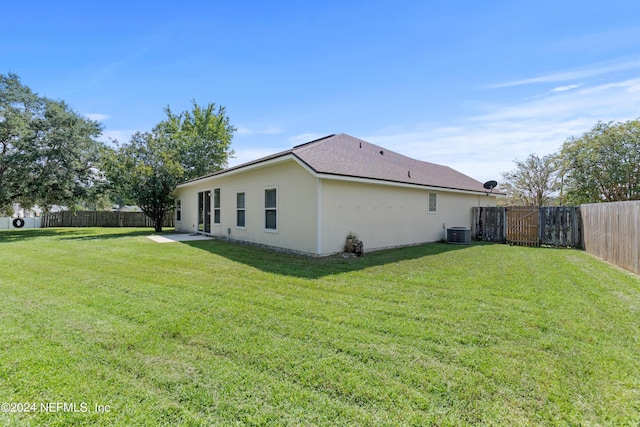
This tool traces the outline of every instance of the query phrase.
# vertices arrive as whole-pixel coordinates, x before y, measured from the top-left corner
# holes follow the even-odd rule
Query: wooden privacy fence
[[[529,246],[538,246],[543,245],[563,247],[582,247],[582,231],[580,215],[580,209],[576,207],[518,207],[472,207],[472,220],[471,235],[473,239],[478,240]]]
[[[630,201],[626,202],[618,202],[580,205],[584,227],[584,247],[586,251],[596,256],[621,267],[634,272],[640,275],[640,201]]]
[[[523,246],[539,246],[540,242],[540,238],[539,233],[540,229],[539,218],[539,207],[518,206],[505,208],[506,226],[506,241],[512,244]]]
[[[153,220],[141,212],[99,211],[78,211],[74,212],[68,211],[61,211],[63,212],[47,213],[42,215],[42,228],[51,227],[154,227]],[[174,217],[173,212],[169,212],[164,216],[163,227],[174,227]]]
[[[506,243],[506,209],[501,207],[472,207],[472,214],[471,238],[475,240],[486,241],[491,241],[499,243]]]

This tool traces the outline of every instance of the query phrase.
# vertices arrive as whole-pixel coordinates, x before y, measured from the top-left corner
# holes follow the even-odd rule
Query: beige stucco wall
[[[211,234],[215,236],[286,249],[298,252],[316,254],[316,226],[317,222],[316,205],[316,195],[317,179],[294,160],[290,159],[244,172],[235,172],[221,176],[202,180],[187,186],[180,187],[175,191],[176,199],[181,199],[182,211],[181,221],[176,223],[176,230],[184,232],[196,232],[198,216],[198,192],[220,188],[221,192],[221,225],[211,224]],[[277,188],[277,223],[278,228],[276,232],[265,230],[264,190],[273,187]],[[246,212],[246,229],[236,227],[236,194],[241,191],[245,192]],[[213,220],[213,201],[212,203],[212,222]]]
[[[356,232],[365,244],[365,251],[384,248],[438,241],[445,237],[446,228],[459,226],[470,227],[472,206],[496,206],[496,197],[371,182],[359,182],[345,178],[318,177],[291,157],[251,168],[201,180],[178,188],[174,194],[182,203],[181,221],[176,221],[176,230],[184,232],[196,232],[198,216],[198,192],[221,188],[221,224],[211,224],[211,234],[219,237],[285,249],[308,254],[327,255],[342,251],[348,232]],[[264,190],[273,187],[277,188],[278,206],[278,232],[265,230]],[[246,229],[236,227],[236,194],[242,190],[246,195]],[[437,193],[437,209],[435,213],[428,212],[429,192]]]
[[[492,196],[447,192],[397,186],[323,179],[321,185],[321,201],[322,219],[321,223],[322,247],[322,254],[330,254],[342,250],[348,232],[355,232],[364,243],[365,251],[375,249],[438,241],[445,237],[445,228],[459,226],[470,227],[471,219],[471,206],[495,206],[496,198]],[[437,194],[437,210],[434,214],[428,212],[429,191]]]

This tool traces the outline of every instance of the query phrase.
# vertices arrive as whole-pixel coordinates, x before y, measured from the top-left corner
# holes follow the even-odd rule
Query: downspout
[[[322,251],[322,185],[321,178],[318,177],[317,180],[316,197],[317,195],[316,210],[316,255],[321,255]]]

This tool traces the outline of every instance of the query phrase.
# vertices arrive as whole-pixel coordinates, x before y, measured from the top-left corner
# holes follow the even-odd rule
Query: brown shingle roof
[[[416,160],[384,148],[345,134],[337,134],[292,148],[292,153],[311,168],[318,173],[362,178],[443,188],[474,191],[486,193],[482,183],[449,167],[427,162]]]
[[[288,150],[188,181],[191,182],[218,175],[245,167],[292,154],[314,171],[321,174],[370,179],[391,182],[486,193],[482,183],[449,167],[432,163],[416,160],[365,141],[345,134],[337,134],[318,139],[295,147]]]

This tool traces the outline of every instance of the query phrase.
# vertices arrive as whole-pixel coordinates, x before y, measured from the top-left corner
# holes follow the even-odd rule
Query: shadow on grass
[[[343,258],[340,254],[326,257],[316,258],[279,252],[264,248],[233,243],[220,240],[209,240],[207,241],[190,241],[181,243],[258,269],[265,272],[282,275],[311,279],[369,268],[459,250],[463,250],[472,247],[465,245],[455,245],[440,243],[432,243],[415,246],[384,250],[367,253],[362,258]],[[473,246],[487,243],[474,242]]]
[[[366,253],[362,258],[344,258],[340,255],[318,258],[309,257],[279,252],[270,249],[219,240],[204,240],[200,241],[186,241],[180,243],[269,273],[311,279],[378,266],[469,248],[471,246],[436,243]],[[38,239],[49,239],[59,241],[82,241],[115,239],[165,233],[155,233],[153,228],[97,228],[57,228],[0,230],[0,248],[3,243],[16,243]],[[174,229],[168,228],[165,234],[175,234]],[[487,244],[474,241],[473,245]]]
[[[19,229],[0,230],[0,243],[7,243],[24,241],[42,238],[55,238],[62,241],[67,240],[99,240],[140,236],[147,236],[155,233],[153,228],[102,228],[98,227],[92,228],[61,228]],[[173,232],[173,228],[166,232]]]

